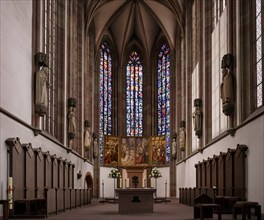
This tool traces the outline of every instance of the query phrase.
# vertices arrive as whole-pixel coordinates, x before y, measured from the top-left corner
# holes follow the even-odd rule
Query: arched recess
[[[92,176],[90,172],[88,172],[85,174],[84,183],[84,188],[88,188],[89,189],[90,187],[91,191],[90,189],[91,194],[91,198],[93,198],[94,183],[93,180]]]

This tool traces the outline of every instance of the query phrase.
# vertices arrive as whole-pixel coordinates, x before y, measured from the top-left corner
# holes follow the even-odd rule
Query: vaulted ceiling
[[[90,0],[86,6],[87,7],[86,22],[88,28],[93,25],[95,32],[95,41],[97,49],[105,34],[110,34],[121,58],[124,53],[126,48],[131,42],[139,42],[139,44],[143,45],[146,54],[150,55],[153,45],[158,36],[163,35],[165,36],[170,46],[175,47],[176,33],[183,30],[183,14],[184,0]]]

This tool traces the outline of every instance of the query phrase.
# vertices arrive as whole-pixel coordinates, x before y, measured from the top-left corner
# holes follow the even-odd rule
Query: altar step
[[[159,198],[155,198],[154,201],[156,203],[164,203],[171,202],[169,198],[161,197],[157,197]]]
[[[118,198],[101,198],[99,201],[99,203],[118,203]],[[168,198],[163,197],[159,197],[154,199],[154,203],[165,203],[170,202],[172,201]]]
[[[118,198],[101,198],[99,201],[99,203],[118,203]]]

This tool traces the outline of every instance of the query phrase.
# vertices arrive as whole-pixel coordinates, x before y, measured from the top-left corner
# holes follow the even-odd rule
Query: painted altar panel
[[[166,140],[165,136],[140,137],[128,137],[108,136],[104,136],[104,166],[108,166],[133,167],[161,166],[166,166]]]
[[[121,138],[120,139],[120,155],[119,166],[145,166],[149,166],[150,164],[149,138],[141,137],[123,137]]]
[[[119,138],[116,136],[105,136],[104,141],[104,165],[107,166],[118,166],[118,152]]]
[[[152,136],[150,141],[151,147],[152,162],[152,166],[159,166],[166,165],[166,140],[165,136]]]

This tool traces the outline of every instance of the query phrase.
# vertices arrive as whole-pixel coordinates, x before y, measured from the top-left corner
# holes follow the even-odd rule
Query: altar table
[[[118,204],[119,206],[119,213],[122,214],[152,213],[153,213],[153,204],[154,202],[153,195],[156,191],[156,189],[148,188],[133,188],[123,189],[119,188],[121,189],[116,189],[117,194],[118,192],[119,198]]]

